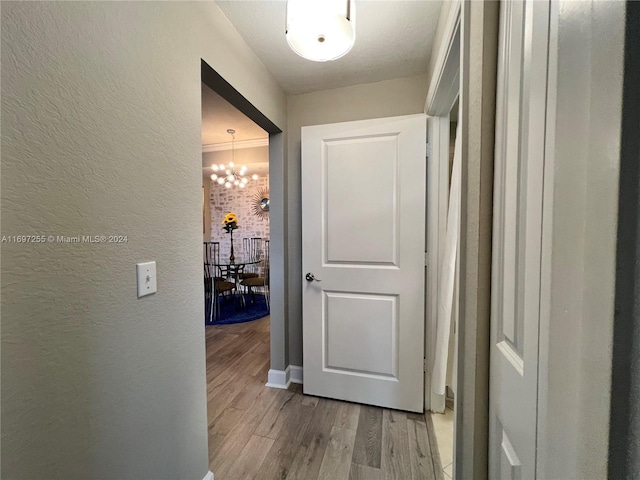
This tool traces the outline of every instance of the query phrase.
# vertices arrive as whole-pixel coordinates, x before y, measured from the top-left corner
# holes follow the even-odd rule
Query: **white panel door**
[[[536,441],[538,374],[538,328],[540,321],[540,286],[543,182],[548,45],[549,2],[540,0],[501,2],[497,95],[494,200],[490,389],[490,422],[489,479],[533,479],[536,474]]]
[[[302,129],[303,274],[306,278],[303,287],[303,321],[304,393],[415,412],[423,410],[424,287],[426,151],[426,117],[422,115],[407,116],[306,127]]]

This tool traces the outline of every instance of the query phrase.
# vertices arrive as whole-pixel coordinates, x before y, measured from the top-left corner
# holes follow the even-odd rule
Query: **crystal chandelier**
[[[247,170],[247,166],[237,166],[235,163],[235,150],[234,146],[235,136],[235,130],[231,129],[226,130],[232,137],[232,161],[227,164],[212,164],[211,169],[215,172],[211,176],[211,180],[216,181],[218,184],[223,185],[227,188],[231,188],[235,186],[241,188],[245,188],[249,182],[249,177],[246,176]],[[254,173],[251,177],[254,181],[258,179],[258,175]]]

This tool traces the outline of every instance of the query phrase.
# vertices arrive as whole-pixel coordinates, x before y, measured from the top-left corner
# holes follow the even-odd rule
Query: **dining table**
[[[262,261],[262,257],[258,256],[253,256],[245,254],[240,254],[235,257],[233,261],[227,258],[214,261],[214,267],[216,267],[220,273],[222,277],[235,279],[236,289],[238,289],[240,285],[240,277],[246,266],[260,263]]]
[[[220,315],[219,299],[215,286],[215,277],[222,277],[234,283],[236,291],[239,291],[242,278],[242,274],[247,266],[259,263],[264,259],[260,256],[244,254],[240,254],[235,256],[234,260],[209,257],[205,260],[205,271],[209,271],[209,276],[205,278],[205,298],[207,290],[209,292],[210,303],[205,306],[205,321],[208,323],[215,322],[216,317]],[[245,307],[244,295],[240,294],[240,309]],[[207,284],[207,278],[210,283]]]

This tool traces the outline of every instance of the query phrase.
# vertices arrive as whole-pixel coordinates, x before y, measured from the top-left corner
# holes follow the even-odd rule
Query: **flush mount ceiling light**
[[[227,164],[212,164],[211,169],[215,172],[211,176],[211,180],[216,181],[219,185],[223,185],[227,188],[231,188],[234,186],[241,188],[245,188],[249,182],[249,177],[245,176],[247,172],[247,166],[237,166],[235,163],[235,150],[234,145],[235,135],[235,130],[231,129],[226,130],[232,137],[232,161]],[[254,174],[250,177],[254,180],[258,180],[258,175]]]
[[[355,0],[287,0],[287,11],[286,38],[292,50],[303,58],[314,61],[323,62],[338,59],[350,51],[355,41]]]

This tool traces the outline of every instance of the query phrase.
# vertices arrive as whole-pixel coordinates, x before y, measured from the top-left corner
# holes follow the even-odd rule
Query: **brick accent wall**
[[[268,188],[269,182],[268,175],[262,176],[256,181],[251,180],[247,188],[243,189],[234,187],[229,189],[210,180],[210,209],[211,241],[220,241],[221,256],[228,256],[230,252],[230,235],[225,232],[222,227],[222,221],[226,213],[233,212],[237,215],[239,227],[233,232],[234,242],[234,250],[237,256],[242,252],[243,238],[259,237],[269,239],[269,217],[262,219],[252,213],[253,196],[261,189]]]

